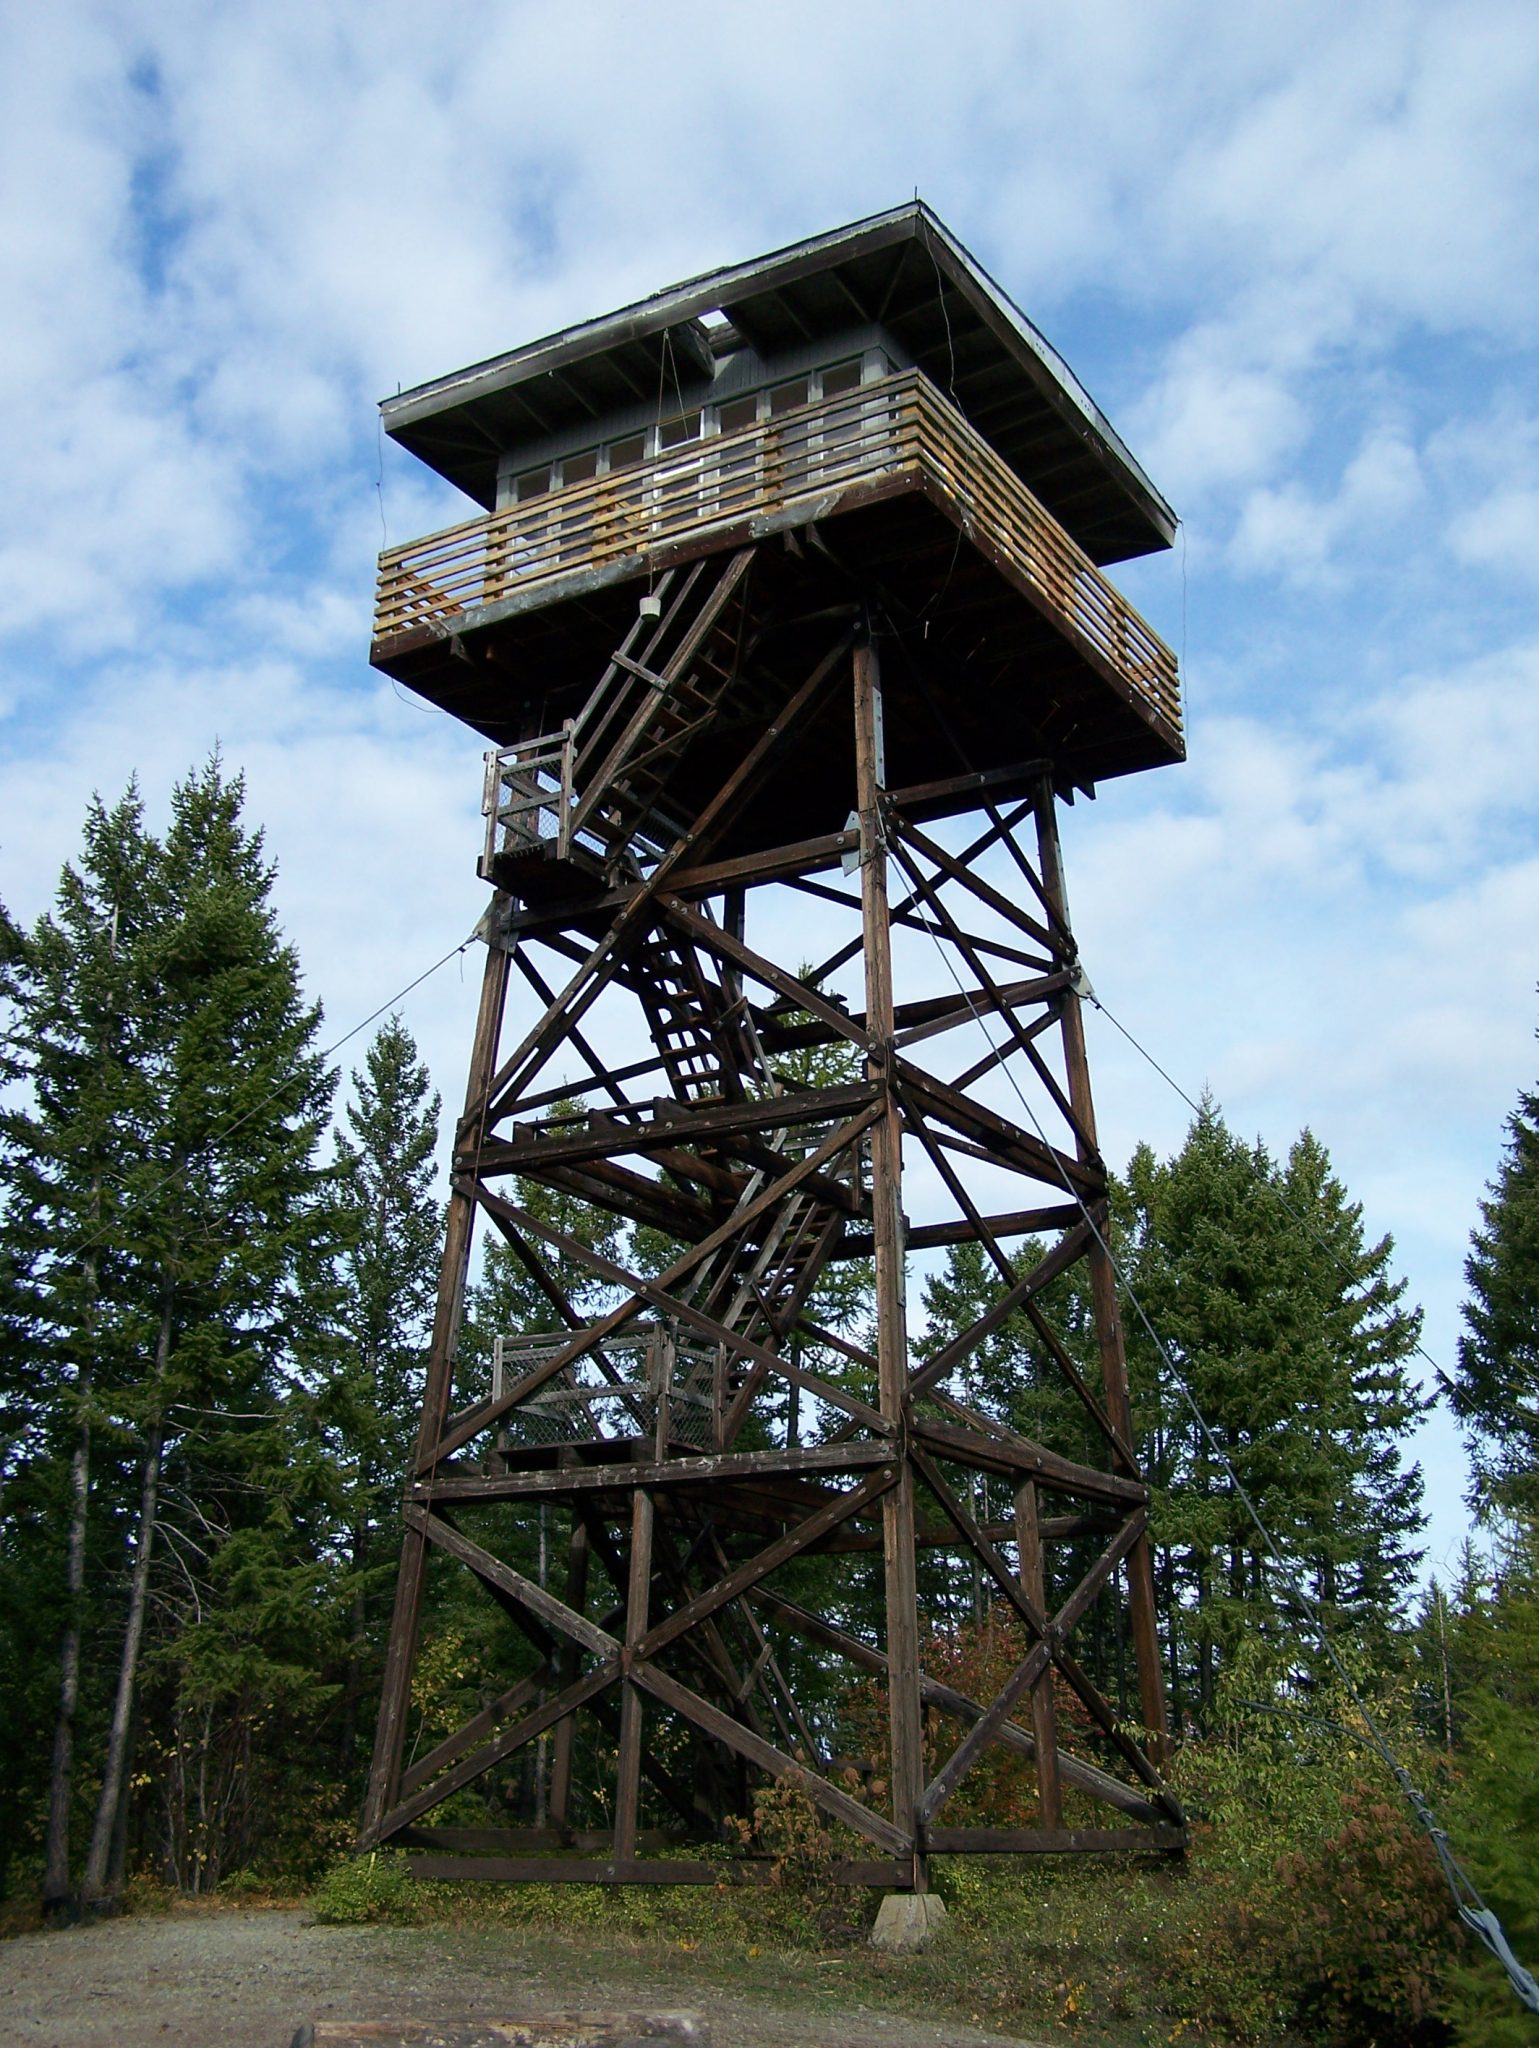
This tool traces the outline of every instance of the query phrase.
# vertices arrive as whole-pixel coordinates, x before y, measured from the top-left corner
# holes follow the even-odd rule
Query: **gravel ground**
[[[688,1954],[664,1960],[654,1952],[617,1953],[572,1940],[500,1929],[323,1928],[294,1911],[180,1911],[0,1942],[0,2044],[53,2048],[286,2048],[303,2020],[480,2017],[522,2018],[557,2012],[684,2008],[702,2012],[711,2024],[714,2048],[970,2048],[1030,2048],[1017,2038],[842,2001],[838,1961],[818,1967],[815,1982],[775,1982],[808,1973],[781,1970],[767,1957],[755,1967],[767,1983],[722,1982],[720,1971]]]

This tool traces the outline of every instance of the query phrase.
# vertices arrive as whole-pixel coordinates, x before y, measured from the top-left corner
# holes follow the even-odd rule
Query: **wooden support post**
[[[662,833],[601,874],[584,846],[502,870],[530,893],[515,927],[564,966],[548,980],[532,957],[518,961],[541,1012],[510,1058],[496,1060],[510,956],[488,958],[449,1219],[364,1839],[488,1854],[475,1874],[643,1881],[697,1866],[655,1862],[643,1780],[685,1827],[719,1837],[725,1811],[748,1812],[750,1771],[796,1783],[888,1860],[857,1865],[873,1881],[925,1892],[931,1853],[1176,1846],[1182,1818],[1155,1765],[1069,1650],[1067,1638],[1126,1565],[1145,1720],[1164,1749],[1143,1487],[1135,1465],[1106,1210],[1048,763],[999,770],[1008,803],[962,853],[919,829],[977,802],[987,776],[919,789],[909,818],[886,786],[880,663],[851,628],[796,690],[771,633],[762,671],[734,680],[781,608],[775,579],[760,589],[761,611],[698,613],[700,668],[736,694],[710,746],[681,757],[707,690],[672,643],[722,574],[720,556],[694,567],[640,663],[616,657],[656,698],[641,723],[627,682],[574,779],[600,839],[645,816]],[[799,1632],[886,1681],[891,1818],[848,1798],[755,1610],[794,1615],[768,1588],[801,1555],[846,1561],[861,1584],[881,1546],[887,1635],[881,1649],[804,1615]],[[520,1685],[495,1670],[491,1700],[409,1772],[401,1771],[429,1546],[466,1569],[536,1649]],[[993,1701],[971,1701],[924,1678],[915,1576],[919,1544],[956,1549],[1026,1628],[1025,1653]],[[948,1376],[1012,1315],[1023,1315],[1098,1433],[1106,1457],[1084,1465],[951,1398]],[[857,830],[715,861],[717,845],[753,843],[760,790],[809,743],[849,658]],[[447,1412],[476,1209],[506,1238],[541,1303],[500,1389]],[[911,1370],[904,1299],[907,1249],[976,1242],[999,1275],[1000,1298],[950,1344]],[[821,969],[791,970],[748,941],[748,891],[789,877],[840,911],[845,944]],[[549,1743],[549,1828],[527,1831],[418,1826],[445,1799]],[[995,1744],[1036,1761],[1041,1811],[1033,1828],[940,1827],[946,1801]],[[677,1253],[662,1273],[636,1272],[557,1220],[529,1190],[550,1190],[666,1231]],[[868,1350],[816,1325],[807,1309],[828,1259],[873,1258],[877,1330]],[[537,1513],[571,1518],[564,1598],[505,1561],[494,1531]],[[1102,1377],[1080,1365],[1050,1327],[1048,1289],[1087,1259]],[[1052,1143],[967,1093],[996,1064],[1019,1056],[1055,1125]],[[895,923],[936,940],[959,985],[899,1006],[892,956]],[[657,1057],[609,1068],[585,1021],[601,997],[640,1008]],[[593,1841],[575,1784],[579,1711],[612,1746],[605,1835]],[[911,1235],[903,1215],[903,1140],[922,1144],[956,1211]],[[988,1058],[948,1084],[928,1049],[975,1015],[1004,1025]],[[1054,1706],[1055,1669],[1132,1784],[1075,1755]],[[779,1079],[779,1054],[822,1045],[841,1046],[860,1076],[798,1086]],[[1110,1541],[1078,1584],[1052,1588],[1044,1540],[1094,1533]],[[966,1723],[961,1742],[928,1785],[921,1742],[927,1706]],[[1094,1796],[1145,1830],[1065,1828],[1063,1786]],[[1028,1182],[1035,1206],[992,1217],[969,1162]],[[649,1741],[659,1711],[694,1757],[665,1769]],[[1046,1228],[1057,1241],[1026,1273],[1002,1240]],[[863,955],[865,1011],[852,1010],[827,976]],[[851,851],[859,854],[858,896],[808,879]],[[1014,897],[982,878],[974,855],[1004,841]],[[1015,1523],[991,1521],[986,1488],[1001,1480],[1015,1497]],[[613,1612],[589,1615],[593,1564],[614,1583]],[[848,1382],[815,1370],[824,1348],[858,1368]],[[559,1847],[604,1856],[598,1863],[504,1853]],[[1027,810],[1036,816],[1039,856],[1011,836]],[[603,1283],[595,1306],[565,1271]],[[1041,1057],[1061,1032],[1064,1062]]]
[[[1050,1664],[1031,1688],[1031,1708],[1039,1786],[1040,1818],[1043,1828],[1056,1828],[1062,1824],[1062,1807],[1053,1670]],[[1020,1582],[1022,1591],[1039,1612],[1048,1612],[1036,1482],[1028,1479],[1016,1492],[1015,1507]]]
[[[1169,1747],[1151,1552],[1147,1536],[1141,1536],[1127,1558],[1129,1609],[1138,1671],[1141,1712],[1155,1762],[1165,1762]],[[1104,1200],[1090,1207],[1099,1235],[1087,1254],[1095,1326],[1103,1373],[1103,1398],[1112,1421],[1127,1445],[1134,1443],[1124,1341],[1113,1266],[1104,1242],[1109,1215]],[[1080,996],[1071,988],[1064,996],[1062,1031],[1070,1099],[1079,1131],[1080,1158],[1088,1164],[1095,1159],[1098,1143]],[[1050,777],[1043,776],[1036,787],[1036,811],[1039,863],[1045,896],[1066,933],[1072,931],[1057,822],[1055,793]]]
[[[564,1832],[569,1829],[575,1716],[567,1716],[554,1730],[549,1815],[551,1827]],[[590,1547],[587,1527],[574,1512],[570,1541],[564,1598],[567,1606],[580,1614],[586,1612],[588,1570]],[[557,1687],[562,1690],[576,1679],[579,1662],[575,1644],[564,1644],[558,1664]]]
[[[641,1694],[630,1676],[629,1654],[622,1698],[617,1769],[613,1851],[617,1861],[634,1858],[638,1828],[643,1706]],[[630,1654],[647,1633],[652,1563],[653,1501],[646,1489],[639,1487],[634,1492],[627,1597],[626,1646]]]
[[[906,1401],[908,1382],[901,1168],[901,1115],[895,1084],[894,1013],[883,791],[885,783],[880,676],[876,650],[867,642],[854,651],[855,756],[868,1045],[867,1076],[884,1089],[879,1113],[871,1126],[872,1210],[878,1329],[877,1346],[880,1412],[897,1433],[898,1480],[883,1499],[883,1523],[893,1821],[912,1846],[912,1886],[917,1892],[928,1889],[927,1861],[918,1832],[918,1805],[923,1790],[913,1476],[907,1455]]]
[[[378,1840],[381,1823],[398,1799],[413,1667],[420,1623],[427,1545],[424,1531],[409,1520],[404,1535],[371,1769],[360,1835],[361,1847],[371,1847]],[[417,1463],[429,1458],[444,1433],[452,1390],[453,1370],[471,1250],[475,1204],[468,1194],[455,1190],[450,1197],[416,1458]],[[495,1068],[508,982],[509,954],[501,940],[510,899],[495,895],[486,917],[487,949],[460,1136],[461,1149],[475,1151],[483,1135],[487,1097]]]

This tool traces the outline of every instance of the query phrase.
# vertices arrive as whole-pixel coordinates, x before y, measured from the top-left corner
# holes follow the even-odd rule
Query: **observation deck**
[[[1103,574],[1103,563],[1168,545],[1175,519],[1061,361],[928,211],[916,205],[702,280],[385,404],[388,431],[487,505],[483,514],[380,555],[371,662],[524,761],[557,762],[566,732],[595,718],[595,678],[635,665],[637,620],[666,577],[752,549],[751,575],[734,619],[730,685],[714,686],[687,751],[673,734],[675,815],[719,781],[723,755],[794,690],[840,611],[896,642],[899,659],[886,663],[888,774],[894,787],[1047,762],[1061,791],[1185,758],[1176,656]],[[853,772],[848,734],[831,726],[797,738],[771,805],[734,821],[722,850],[738,853],[840,828]]]

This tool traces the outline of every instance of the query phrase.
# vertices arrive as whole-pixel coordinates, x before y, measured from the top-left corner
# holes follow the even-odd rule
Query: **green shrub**
[[[423,1919],[430,1900],[411,1876],[406,1857],[399,1852],[380,1851],[334,1864],[310,1900],[316,1919],[327,1925],[416,1924]]]
[[[1285,1855],[1278,1867],[1292,1906],[1283,1950],[1296,1984],[1296,2006],[1333,2042],[1402,2048],[1446,2042],[1449,2032],[1442,2015],[1444,1987],[1461,1941],[1448,1890],[1430,1843],[1399,1802],[1361,1782],[1339,1799],[1341,1825],[1316,1850]]]

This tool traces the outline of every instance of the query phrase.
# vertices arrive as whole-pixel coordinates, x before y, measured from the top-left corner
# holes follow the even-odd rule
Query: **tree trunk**
[[[360,1703],[367,1646],[367,1607],[363,1580],[368,1561],[369,1523],[366,1509],[361,1509],[351,1531],[350,1564],[354,1584],[350,1602],[349,1640],[347,1652],[339,1745],[339,1759],[344,1779],[350,1783],[355,1762]],[[367,1489],[364,1496],[367,1501],[372,1489]],[[360,1478],[361,1487],[367,1484]]]
[[[1161,1578],[1164,1590],[1164,1606],[1168,1667],[1168,1686],[1174,1730],[1178,1737],[1185,1732],[1185,1701],[1182,1680],[1182,1663],[1178,1630],[1176,1586],[1176,1561],[1173,1547],[1166,1546],[1159,1553]]]
[[[141,1502],[127,1620],[101,1790],[82,1888],[82,1900],[88,1909],[100,1907],[107,1898],[109,1860],[124,1787],[139,1656],[142,1642],[157,1516],[164,1432],[159,1393],[168,1368],[172,1322],[172,1297],[168,1289],[164,1299],[154,1365],[156,1396],[142,1465]]]
[[[70,1830],[76,1717],[78,1705],[90,1459],[90,1429],[88,1409],[92,1383],[92,1361],[87,1357],[77,1371],[76,1393],[80,1411],[79,1431],[71,1462],[69,1530],[67,1560],[67,1617],[61,1652],[61,1682],[53,1745],[43,1887],[43,1911],[45,1923],[69,1918],[74,1910],[70,1882]],[[95,1290],[95,1260],[87,1262],[93,1295]]]

